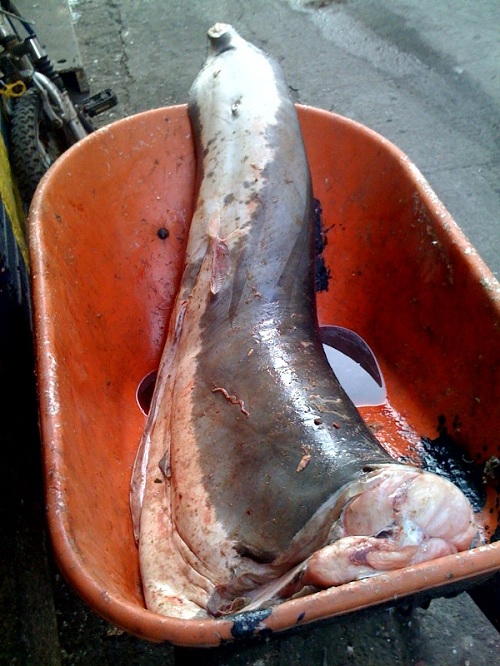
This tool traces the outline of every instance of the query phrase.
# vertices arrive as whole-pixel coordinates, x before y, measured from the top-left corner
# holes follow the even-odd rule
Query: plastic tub
[[[154,641],[169,641],[177,645],[210,646],[229,640],[282,630],[413,595],[440,595],[500,569],[500,543],[334,588],[260,612],[222,619],[182,620],[161,616],[145,610],[129,507],[129,487],[132,465],[145,420],[136,396],[141,381],[159,362],[166,327],[179,280],[194,195],[194,162],[192,138],[185,105],[150,111],[109,125],[73,147],[58,160],[38,188],[29,217],[40,407],[49,527],[58,562],[66,578],[97,613],[129,632]],[[371,344],[385,375],[389,404],[361,411],[394,455],[412,455],[412,441],[424,437],[434,439],[447,428],[448,440],[481,468],[491,457],[499,456],[498,425],[500,342],[500,287],[411,161],[387,140],[353,121],[314,108],[298,107],[312,172],[315,196],[320,200],[328,241],[323,254],[331,274],[328,291],[318,294],[320,321],[353,328]],[[492,536],[498,525],[497,491],[488,485],[482,517]]]

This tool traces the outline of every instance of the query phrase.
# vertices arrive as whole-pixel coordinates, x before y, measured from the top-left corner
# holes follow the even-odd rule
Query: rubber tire
[[[44,116],[41,96],[37,88],[30,88],[27,92],[15,101],[10,126],[10,144],[11,164],[23,202],[28,206],[41,179],[51,165],[69,146],[63,131],[53,128],[48,119]]]

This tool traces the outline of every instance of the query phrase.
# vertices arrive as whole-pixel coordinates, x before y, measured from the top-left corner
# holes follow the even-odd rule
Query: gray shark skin
[[[314,234],[311,178],[296,111],[279,65],[225,24],[217,24],[209,30],[210,47],[207,59],[190,92],[189,110],[198,161],[197,207],[190,228],[184,272],[171,320],[145,433],[138,454],[132,481],[131,506],[140,555],[142,581],[147,607],[159,613],[186,618],[215,616],[244,608],[258,608],[294,593],[305,586],[323,587],[413,562],[422,554],[421,544],[437,537],[451,548],[468,547],[476,531],[472,514],[450,484],[414,468],[395,464],[369,430],[327,364],[318,331],[314,289]],[[437,506],[442,494],[461,516],[453,536],[428,533],[413,515],[416,488],[430,487],[431,501]],[[437,546],[427,554],[444,554]]]

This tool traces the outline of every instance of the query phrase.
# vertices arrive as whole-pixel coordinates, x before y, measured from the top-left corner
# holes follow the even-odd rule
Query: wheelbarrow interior
[[[235,638],[243,618],[186,621],[160,616],[145,610],[129,506],[131,469],[146,418],[136,398],[142,379],[157,368],[180,276],[195,193],[195,161],[191,132],[185,106],[152,110],[107,126],[73,147],[57,161],[39,187],[29,216],[39,394],[48,517],[54,550],[63,573],[94,610],[127,631],[155,641],[167,640],[182,645],[215,645]],[[343,326],[360,334],[373,350],[385,376],[388,398],[384,405],[359,410],[384,446],[397,458],[429,463],[429,458],[461,460],[476,473],[469,478],[480,496],[479,516],[494,543],[463,553],[285,602],[253,624],[245,619],[252,631],[279,630],[417,594],[443,594],[453,585],[461,587],[500,568],[500,545],[494,541],[498,525],[498,484],[494,469],[500,455],[497,431],[500,350],[499,285],[410,160],[385,139],[353,121],[317,109],[298,107],[313,179],[314,195],[321,204],[328,286],[317,298],[320,323]]]

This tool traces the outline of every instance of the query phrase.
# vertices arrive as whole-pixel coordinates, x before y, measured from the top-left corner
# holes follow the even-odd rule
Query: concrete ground
[[[495,0],[274,0],[196,0],[189,2],[157,0],[73,0],[75,25],[87,74],[92,87],[112,86],[118,94],[121,104],[110,117],[119,117],[155,107],[185,102],[190,86],[206,55],[205,30],[216,20],[234,23],[245,37],[272,53],[281,63],[297,101],[337,112],[362,122],[394,142],[417,164],[445,205],[495,273],[500,270],[500,232],[499,221],[500,142],[499,119],[500,95],[500,47],[498,35],[500,4]]]
[[[203,61],[206,50],[205,32],[217,19],[232,23],[247,38],[279,58],[296,100],[352,117],[389,138],[411,157],[498,278],[500,270],[500,152],[499,139],[500,101],[499,46],[500,4],[497,0],[316,0],[190,0],[70,0],[70,4],[85,69],[93,93],[110,85],[119,96],[119,106],[98,121],[102,124],[149,108],[186,102],[188,90]],[[19,584],[3,582],[2,594],[10,594],[12,612],[7,610],[0,663],[23,664],[179,664],[195,659],[200,663],[261,666],[275,664],[359,665],[470,666],[499,663],[500,636],[465,592],[452,599],[434,599],[428,609],[416,609],[410,614],[381,608],[364,611],[294,635],[273,637],[270,641],[195,653],[151,644],[127,635],[98,618],[68,588],[49,559],[48,569],[38,564],[45,561],[39,482],[17,489],[20,520],[13,529],[11,556]]]

